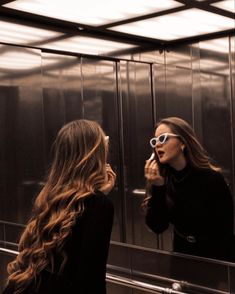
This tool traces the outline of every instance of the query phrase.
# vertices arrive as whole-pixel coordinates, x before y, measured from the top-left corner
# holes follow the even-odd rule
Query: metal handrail
[[[135,189],[131,192],[135,195],[139,195],[144,196],[146,194],[146,190],[144,189]]]
[[[165,283],[172,284],[172,289],[177,290],[182,290],[182,288],[187,291],[187,289],[190,289],[198,291],[203,291],[203,293],[224,294],[228,294],[228,292],[220,290],[214,289],[199,285],[194,284],[183,280],[179,280],[173,279],[166,277],[155,275],[134,270],[128,271],[124,268],[116,266],[110,265],[108,263],[107,267],[108,271],[114,271],[116,274],[116,276],[119,276],[119,272],[121,274],[130,274],[130,273],[136,277],[141,279],[150,280],[154,282],[155,283],[160,283],[164,282]]]
[[[0,224],[14,226],[16,226],[24,228],[25,226],[25,224],[16,223],[14,222],[4,221],[0,220]]]
[[[5,248],[0,247],[0,252],[2,252],[14,255],[18,255],[19,252],[17,251],[12,250]]]
[[[147,283],[132,279],[112,274],[108,273],[106,273],[106,281],[110,282],[111,283],[122,285],[126,287],[137,289],[150,293],[156,293],[154,294],[161,293],[182,294],[187,294],[189,293],[179,291],[175,289],[174,290],[174,285],[179,285],[180,287],[180,282],[178,283],[174,280],[170,280],[175,282],[172,285],[173,288],[170,288],[162,287]],[[19,251],[11,250],[6,248],[0,247],[0,254],[1,252],[13,255],[18,255]],[[215,289],[214,293],[222,294],[226,294],[227,292],[216,290]],[[208,288],[199,286],[200,289],[207,290],[213,290]],[[188,286],[194,286],[196,285],[188,284]]]
[[[113,283],[122,285],[124,286],[133,288],[138,289],[143,291],[147,291],[149,293],[162,293],[181,294],[187,294],[187,293],[176,291],[170,288],[166,288],[153,285],[135,280],[127,278],[122,277],[115,275],[107,273],[106,276],[106,281]],[[0,247],[0,252],[3,252],[9,254],[16,255],[20,252],[12,250]]]
[[[174,290],[171,288],[166,288],[149,284],[149,283],[142,282],[137,280],[126,278],[114,275],[107,273],[106,276],[106,281],[117,284],[132,288],[133,290],[133,288],[148,292],[149,293],[162,293],[181,294],[187,294],[187,293]]]

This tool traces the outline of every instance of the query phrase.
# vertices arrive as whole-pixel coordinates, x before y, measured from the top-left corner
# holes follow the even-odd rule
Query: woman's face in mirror
[[[168,164],[174,168],[185,163],[185,157],[183,153],[183,150],[184,146],[179,137],[175,136],[175,135],[169,126],[164,124],[160,124],[162,125],[159,125],[155,132],[155,136],[157,140],[155,150],[161,164]]]

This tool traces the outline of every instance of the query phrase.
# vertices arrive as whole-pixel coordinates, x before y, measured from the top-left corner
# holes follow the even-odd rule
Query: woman
[[[147,180],[147,196],[144,201],[146,209],[146,223],[155,233],[159,234],[165,231],[168,227],[170,223],[174,225],[174,231],[173,250],[177,252],[224,260],[231,260],[231,256],[233,233],[233,203],[231,193],[221,173],[220,169],[211,162],[205,151],[197,139],[193,130],[189,124],[180,118],[174,117],[169,117],[161,120],[157,125],[155,129],[155,137],[150,140],[150,144],[153,149],[155,157],[146,161],[145,170],[145,176]]]
[[[32,216],[21,237],[19,247],[19,254],[15,260],[8,265],[9,278],[7,287],[3,293],[43,294],[60,293],[102,294],[106,293],[105,284],[105,271],[113,219],[113,205],[106,195],[110,192],[114,185],[116,177],[110,166],[106,164],[108,144],[104,132],[96,122],[85,120],[76,120],[65,125],[59,132],[54,144],[54,157],[46,183],[35,202]]]

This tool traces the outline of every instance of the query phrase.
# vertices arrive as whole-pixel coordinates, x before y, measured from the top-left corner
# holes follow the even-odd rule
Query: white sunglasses
[[[170,137],[179,137],[178,135],[170,133],[165,133],[161,134],[161,135],[157,137],[154,137],[150,140],[150,144],[152,148],[155,148],[156,147],[158,143],[163,144],[164,144],[168,141]]]

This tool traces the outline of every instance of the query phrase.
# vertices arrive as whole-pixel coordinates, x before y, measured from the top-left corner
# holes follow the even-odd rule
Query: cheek
[[[180,154],[181,153],[181,149],[179,144],[172,144],[168,146],[167,147],[166,151],[169,156],[176,156]]]

